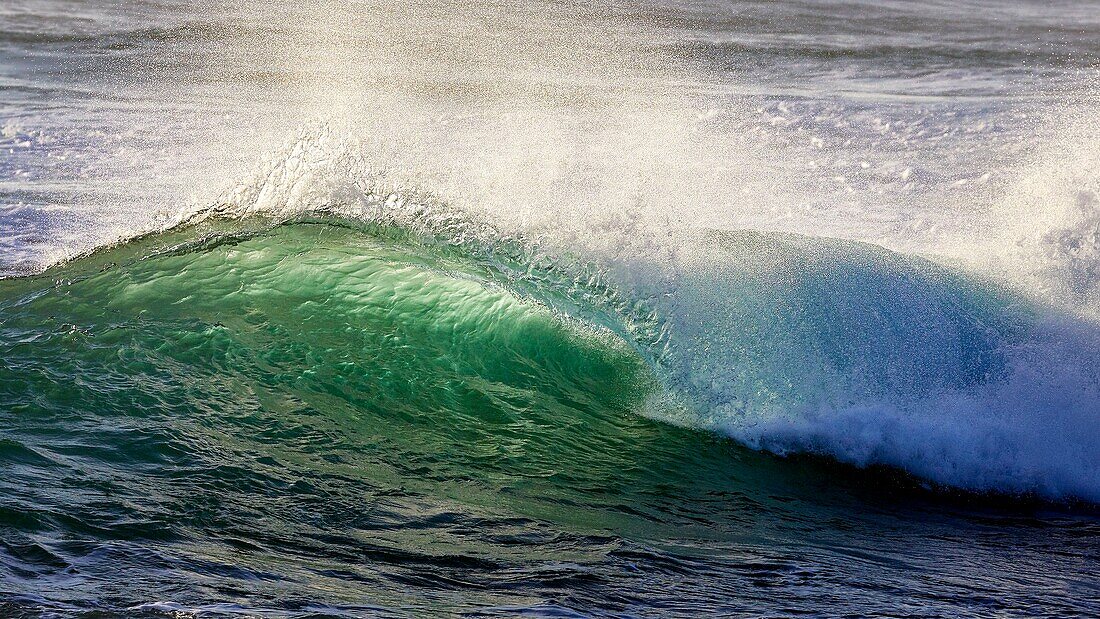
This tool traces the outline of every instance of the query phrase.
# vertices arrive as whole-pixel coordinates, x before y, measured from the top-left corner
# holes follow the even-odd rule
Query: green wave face
[[[522,542],[539,527],[517,524],[517,542],[505,545],[495,538],[505,526],[456,525],[465,518],[535,518],[579,531],[645,531],[657,527],[711,527],[706,534],[741,528],[733,514],[745,506],[728,496],[715,506],[710,493],[728,494],[738,457],[758,458],[716,437],[654,422],[637,413],[658,390],[648,367],[621,339],[571,322],[500,287],[470,262],[332,225],[295,224],[245,238],[226,238],[183,250],[154,252],[150,242],[139,242],[61,267],[39,277],[0,282],[0,416],[11,442],[0,445],[0,456],[11,472],[3,486],[25,507],[0,511],[0,524],[31,536],[173,541],[177,552],[234,565],[268,564],[291,551],[295,559],[363,551],[363,539],[330,540],[332,529],[359,531],[386,552],[489,555],[530,552],[576,558],[592,551],[586,543]],[[136,561],[134,578],[148,578],[154,591],[166,583]],[[118,568],[95,560],[84,572]]]
[[[254,238],[135,261],[44,289],[42,279],[8,288],[4,303],[4,398],[20,418],[51,416],[113,418],[120,433],[165,416],[201,427],[203,440],[181,448],[224,461],[232,458],[202,451],[230,450],[242,457],[276,456],[354,462],[368,476],[456,479],[475,471],[495,491],[509,484],[491,482],[496,473],[516,480],[575,476],[576,453],[598,453],[597,436],[616,436],[616,430],[652,389],[644,364],[619,340],[563,321],[547,309],[461,271],[464,267],[330,225],[285,226]],[[139,450],[153,460],[173,455]],[[361,462],[366,452],[378,461]]]

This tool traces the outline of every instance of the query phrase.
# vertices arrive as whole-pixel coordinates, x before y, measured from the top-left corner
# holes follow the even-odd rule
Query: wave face
[[[599,235],[581,235],[567,223],[553,222],[513,226],[476,208],[463,209],[394,182],[362,155],[361,146],[322,125],[305,129],[261,165],[249,181],[222,195],[215,208],[188,215],[193,219],[297,221],[319,216],[460,252],[495,275],[495,281],[568,317],[610,332],[630,344],[664,389],[646,413],[658,419],[719,432],[753,447],[779,453],[818,452],[856,465],[893,465],[934,483],[968,490],[1037,495],[1050,499],[1100,501],[1100,464],[1092,455],[1100,444],[1100,432],[1092,421],[1100,415],[1100,331],[1093,319],[1043,302],[999,280],[964,273],[865,243],[781,233],[674,229],[632,212],[594,223]]]
[[[1095,498],[1094,436],[1084,427],[1062,429],[1034,411],[1054,411],[1069,421],[1091,394],[1034,394],[1040,377],[1020,377],[1013,364],[1048,335],[1020,300],[999,288],[870,246],[781,235],[710,233],[696,240],[721,260],[680,277],[674,293],[632,298],[605,285],[577,285],[565,263],[542,277],[517,277],[538,267],[497,250],[480,252],[395,227],[329,218],[278,225],[209,220],[101,252],[37,276],[0,282],[3,439],[4,493],[14,501],[0,513],[11,612],[36,606],[65,614],[102,610],[144,614],[243,612],[266,607],[267,598],[314,600],[284,612],[370,613],[352,592],[368,586],[378,607],[418,612],[458,612],[452,593],[463,590],[462,605],[552,613],[569,607],[629,610],[634,602],[602,602],[612,594],[671,604],[662,573],[685,579],[701,604],[739,603],[766,611],[744,579],[783,579],[795,561],[810,561],[823,570],[848,565],[848,532],[814,525],[821,548],[787,547],[811,523],[839,518],[866,488],[904,512],[926,499],[905,494],[913,483],[886,470],[877,477],[806,461],[777,461],[701,432],[649,420],[717,430],[771,451],[814,451],[859,464],[893,464],[940,483],[1066,498]],[[887,569],[902,579],[919,578],[919,564],[958,547],[925,539],[926,549]],[[240,591],[237,605],[208,607],[206,587]],[[660,550],[651,540],[693,539],[711,539],[703,549]],[[892,516],[860,523],[861,535],[890,537]],[[572,592],[565,607],[535,603],[559,586]],[[100,586],[107,573],[128,583],[117,595]],[[720,583],[749,593],[703,593]],[[1014,431],[1029,426],[1047,428],[1040,438]],[[896,561],[868,547],[872,563]]]

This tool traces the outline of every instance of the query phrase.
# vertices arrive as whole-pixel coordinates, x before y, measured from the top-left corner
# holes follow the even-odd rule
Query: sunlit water
[[[0,615],[9,616],[158,617],[197,616],[1088,616],[1100,612],[1100,323],[1100,108],[1097,101],[1100,7],[1092,2],[742,2],[587,4],[549,2],[385,3],[49,2],[15,0],[0,7],[0,378]]]

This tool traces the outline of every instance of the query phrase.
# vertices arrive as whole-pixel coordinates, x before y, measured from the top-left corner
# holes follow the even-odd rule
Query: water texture
[[[1100,6],[1090,2],[633,2],[279,3],[11,1],[0,9],[0,615],[16,617],[715,616],[1095,616],[1100,607],[1100,171],[1098,85]]]

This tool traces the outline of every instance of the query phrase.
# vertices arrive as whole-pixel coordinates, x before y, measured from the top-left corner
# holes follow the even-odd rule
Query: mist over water
[[[1095,503],[1100,500],[1100,13],[1093,2],[470,2],[76,2],[15,0],[0,7],[0,276],[0,463],[0,614],[351,616],[399,614],[686,616],[875,613],[891,608],[906,616],[1089,614],[1099,605],[1087,575],[1098,559]]]
[[[109,232],[124,235],[149,227],[148,218],[189,204],[203,209],[247,178],[256,161],[320,122],[355,141],[371,168],[385,169],[395,182],[483,212],[501,225],[562,225],[566,221],[630,214],[653,220],[652,226],[777,229],[860,239],[921,253],[964,255],[955,245],[994,235],[1020,218],[993,212],[998,208],[1048,212],[1034,202],[1053,200],[1068,210],[1079,192],[1092,192],[1082,154],[1096,132],[1091,11],[1071,3],[1048,14],[1019,7],[930,18],[928,9],[858,5],[861,11],[806,5],[625,5],[614,8],[554,3],[277,4],[260,11],[207,2],[202,7],[115,6],[71,15],[35,3],[12,7],[15,40],[36,39],[8,52],[23,55],[10,80],[110,92],[37,110],[28,105],[6,121],[10,141],[23,144],[35,129],[55,147],[27,153],[23,172],[74,184],[73,209],[100,202],[80,192],[136,193],[129,201],[108,194],[94,219],[126,210]],[[1059,168],[1065,179],[1024,203],[1016,197],[1032,170],[1043,165]],[[81,227],[94,247],[107,235],[86,221],[61,227]],[[66,149],[51,132],[74,134]],[[15,89],[14,103],[33,96]]]

